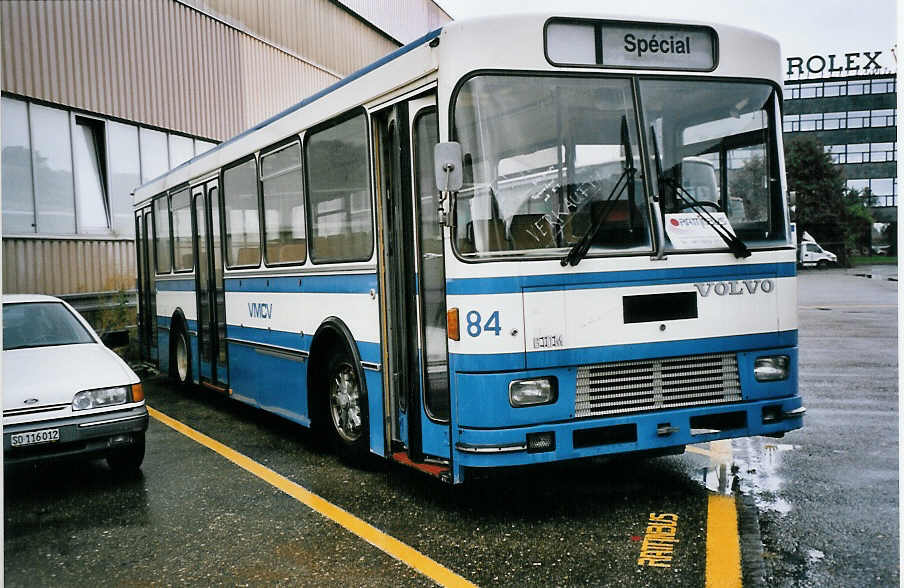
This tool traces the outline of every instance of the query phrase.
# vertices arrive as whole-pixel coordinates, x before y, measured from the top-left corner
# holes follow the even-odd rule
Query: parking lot
[[[7,586],[58,585],[430,585],[434,580],[492,585],[702,586],[718,566],[707,558],[710,496],[737,492],[742,509],[741,541],[747,584],[760,579],[777,586],[842,585],[898,585],[897,283],[888,267],[859,272],[848,270],[802,271],[800,278],[800,384],[808,410],[803,428],[779,440],[758,438],[689,447],[685,455],[647,459],[623,457],[492,472],[455,489],[413,471],[379,461],[355,468],[338,460],[308,430],[199,388],[179,389],[156,375],[144,380],[151,415],[146,460],[138,477],[115,477],[103,462],[14,468],[5,471],[4,572]],[[644,536],[653,514],[675,524],[677,541],[666,567],[643,563]]]

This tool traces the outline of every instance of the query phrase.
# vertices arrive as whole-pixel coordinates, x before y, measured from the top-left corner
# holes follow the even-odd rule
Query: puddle
[[[788,514],[792,509],[792,505],[780,496],[785,481],[780,472],[784,454],[799,448],[795,445],[778,443],[771,439],[755,437],[716,442],[700,446],[701,451],[693,453],[705,454],[708,459],[708,465],[696,469],[701,484],[710,491],[721,494],[729,494],[740,491],[753,496],[758,507],[762,510],[767,510],[783,515]]]

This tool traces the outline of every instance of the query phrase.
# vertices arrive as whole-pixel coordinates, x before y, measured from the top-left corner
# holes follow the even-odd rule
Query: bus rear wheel
[[[328,398],[327,414],[331,440],[338,453],[346,458],[361,458],[367,454],[369,439],[366,393],[352,359],[346,351],[333,353],[327,365],[326,376],[326,391]]]

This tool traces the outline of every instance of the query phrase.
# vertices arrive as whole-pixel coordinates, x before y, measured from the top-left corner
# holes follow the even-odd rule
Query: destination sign
[[[548,59],[555,65],[592,65],[604,67],[642,69],[668,69],[710,71],[715,68],[717,47],[715,31],[708,27],[698,26],[602,21],[553,20],[546,27],[546,46]]]

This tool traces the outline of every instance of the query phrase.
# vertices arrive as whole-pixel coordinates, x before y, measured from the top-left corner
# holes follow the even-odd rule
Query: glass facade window
[[[822,113],[815,113],[811,114],[804,114],[800,115],[800,131],[807,131],[822,130],[822,120],[823,116]]]
[[[267,263],[302,263],[306,257],[305,215],[302,192],[301,151],[300,144],[297,142],[261,156],[261,170],[265,228],[265,254]]]
[[[256,160],[252,158],[226,169],[223,173],[223,191],[226,231],[226,261],[228,266],[259,266],[261,257],[260,250],[261,243],[260,234],[258,195],[258,178]]]
[[[216,143],[211,142],[198,139],[194,139],[194,152],[196,156],[201,154],[207,151],[216,146]]]
[[[74,189],[72,159],[72,149],[70,137],[70,117],[68,111],[32,104],[29,107],[30,112],[32,157],[37,224],[37,232],[47,234],[72,234],[76,231]]]
[[[800,98],[804,99],[807,98],[815,98],[822,97],[822,82],[816,83],[800,84]]]
[[[871,82],[871,93],[875,94],[890,93],[894,93],[896,90],[896,82],[895,78],[884,78],[880,79],[873,79]]]
[[[111,224],[114,232],[121,235],[133,235],[131,191],[141,183],[138,130],[137,126],[111,121],[106,121],[109,159],[109,201],[111,213]]]
[[[179,271],[185,271],[193,269],[192,225],[189,190],[185,189],[172,195],[171,200],[174,252],[174,270]]]
[[[848,95],[856,95],[869,94],[871,84],[870,80],[849,80],[848,83]]]
[[[847,128],[861,128],[870,126],[870,111],[851,111],[847,113]]]
[[[173,134],[168,134],[169,148],[169,169],[175,168],[194,157],[194,142],[192,138]]]
[[[310,134],[306,142],[304,152],[307,179],[308,211],[311,224],[311,255],[314,262],[363,260],[370,258],[373,247],[373,224],[370,192],[366,121],[363,114]]]
[[[866,143],[860,144],[851,144],[847,145],[847,163],[851,164],[856,163],[864,163],[869,161],[870,144]]]
[[[75,116],[75,121],[73,141],[75,169],[78,227],[80,233],[95,233],[106,232],[108,228],[108,201],[106,191],[106,160],[104,136],[104,125],[102,121]]]
[[[4,234],[27,233],[34,233],[36,229],[33,187],[31,145],[29,133],[28,106],[26,102],[2,97],[2,119],[0,123],[2,142],[2,203],[2,230]]]
[[[144,128],[140,128],[141,171],[142,182],[146,182],[159,176],[166,172],[169,168],[168,163],[168,147],[166,134],[162,132]]]
[[[896,110],[892,109],[883,109],[879,110],[875,110],[871,111],[871,127],[881,127],[894,126],[896,123]]]
[[[823,114],[823,130],[829,130],[842,129],[846,128],[846,119],[847,117],[845,112],[832,112]]]
[[[825,148],[825,152],[830,154],[832,159],[833,163],[839,164],[843,164],[847,162],[846,157],[846,145],[826,145]]]
[[[837,82],[825,82],[823,94],[826,97],[843,96],[847,95],[847,81],[839,81]]]

